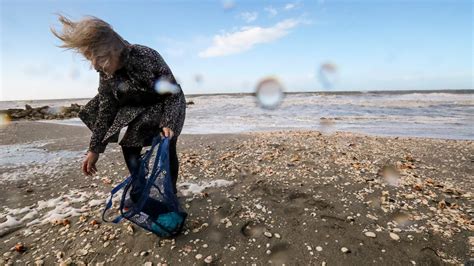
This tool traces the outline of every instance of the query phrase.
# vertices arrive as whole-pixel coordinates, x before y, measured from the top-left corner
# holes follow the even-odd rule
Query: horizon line
[[[379,90],[362,90],[342,91],[300,91],[282,92],[285,94],[344,94],[357,94],[376,93],[397,94],[420,93],[433,93],[446,92],[458,94],[465,94],[474,93],[474,88],[472,89],[453,89],[431,90]],[[257,94],[254,92],[231,92],[227,93],[212,93],[190,94],[185,94],[185,96],[195,97],[208,96],[254,96]],[[71,100],[85,100],[93,98],[91,97],[86,97],[82,98],[59,98],[37,99],[25,99],[5,100],[1,100],[0,102],[7,102],[30,101],[48,101]]]

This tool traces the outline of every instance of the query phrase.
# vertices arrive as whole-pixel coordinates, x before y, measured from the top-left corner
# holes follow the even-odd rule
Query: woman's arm
[[[160,123],[160,127],[163,128],[168,128],[173,132],[177,131],[176,130],[175,126],[180,112],[180,108],[182,108],[182,104],[180,103],[182,95],[182,91],[180,89],[179,92],[174,94],[170,94],[166,96],[165,97],[163,104],[163,108]]]
[[[171,129],[172,133],[176,130],[175,125],[182,106],[180,102],[183,95],[181,88],[177,83],[175,78],[171,70],[159,53],[154,50],[153,49],[151,53],[150,68],[153,72],[154,79],[152,83],[155,84],[156,81],[161,80],[165,80],[170,83],[174,85],[178,86],[178,91],[174,93],[168,93],[160,95],[162,99],[163,103],[163,108],[160,123],[160,128],[166,128]]]
[[[178,85],[171,70],[162,57],[156,50],[141,45],[138,51],[138,56],[134,56],[131,62],[131,78],[124,82],[124,91],[129,90],[127,97],[123,98],[130,104],[153,104],[160,101],[163,102],[163,108],[161,116],[160,127],[164,128],[168,128],[175,132],[175,124],[182,107],[181,98],[183,97],[181,89],[179,85],[176,93],[159,94],[155,89],[155,85],[157,81],[164,80],[174,85]]]

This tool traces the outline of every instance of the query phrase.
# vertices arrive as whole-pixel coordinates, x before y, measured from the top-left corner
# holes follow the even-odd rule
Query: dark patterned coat
[[[162,127],[169,127],[174,133],[174,138],[180,135],[184,123],[186,107],[185,98],[180,86],[177,93],[159,94],[154,90],[155,81],[164,78],[173,84],[177,84],[172,72],[159,53],[153,49],[142,45],[130,44],[127,49],[124,66],[110,77],[101,71],[98,71],[100,75],[98,94],[79,110],[79,117],[92,132],[89,150],[99,153],[104,153],[107,143],[118,142],[118,136],[121,128],[128,126],[126,133],[119,144],[123,146],[137,147],[149,146],[153,137],[159,134]]]

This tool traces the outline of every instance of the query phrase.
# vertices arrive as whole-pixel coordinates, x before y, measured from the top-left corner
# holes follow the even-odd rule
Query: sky
[[[98,17],[109,23],[125,39],[131,43],[145,45],[157,50],[164,58],[186,94],[253,92],[260,81],[268,77],[277,79],[285,91],[418,90],[473,89],[473,1],[384,1],[380,0],[348,1],[315,0],[307,1],[206,1],[177,0],[157,1],[108,1],[71,0],[43,1],[0,0],[1,24],[0,41],[1,45],[0,64],[1,82],[0,101],[11,100],[76,98],[93,97],[97,92],[99,75],[81,55],[58,47],[62,43],[50,33],[50,26],[60,30],[60,25],[55,14],[59,12],[77,21],[87,14]]]

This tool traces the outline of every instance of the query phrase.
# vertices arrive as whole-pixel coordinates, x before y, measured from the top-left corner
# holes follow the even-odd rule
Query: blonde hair
[[[99,60],[103,60],[103,65],[108,64],[108,59],[112,56],[119,56],[121,61],[123,58],[123,52],[129,43],[122,38],[119,34],[115,32],[110,24],[94,16],[86,16],[75,23],[63,15],[57,14],[59,20],[63,26],[62,33],[58,33],[52,26],[50,29],[53,34],[63,42],[59,47],[73,50],[83,55],[86,59],[90,60],[94,59]]]

